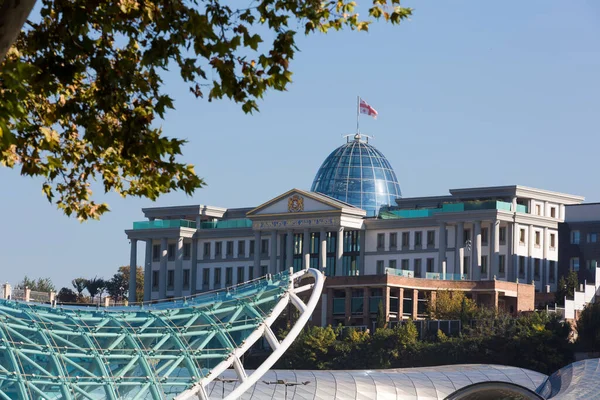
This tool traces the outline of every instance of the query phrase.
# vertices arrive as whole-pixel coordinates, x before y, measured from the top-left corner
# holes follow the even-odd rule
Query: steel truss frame
[[[295,273],[282,272],[224,290],[171,301],[128,307],[61,307],[5,300],[0,300],[0,399],[89,400],[144,399],[161,400],[167,398],[182,400],[197,397],[208,400],[205,387],[228,368],[233,367],[241,384],[227,398],[236,398],[256,382],[278,359],[298,335],[316,306],[322,290],[324,278],[318,270],[309,269]],[[239,360],[262,336],[274,350],[264,363],[248,376]],[[269,328],[290,302],[300,311],[300,316],[285,339],[280,342]],[[310,275],[315,282],[296,287],[294,283]],[[297,295],[311,289],[312,293],[306,305]]]

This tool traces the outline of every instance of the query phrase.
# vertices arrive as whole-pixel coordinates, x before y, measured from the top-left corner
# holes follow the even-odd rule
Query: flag
[[[373,117],[375,119],[377,119],[378,112],[372,107],[362,99],[360,99],[359,105],[359,109],[361,114],[366,114]]]

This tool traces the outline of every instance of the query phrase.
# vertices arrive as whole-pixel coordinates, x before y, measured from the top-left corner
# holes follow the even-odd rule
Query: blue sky
[[[97,198],[108,202],[113,210],[99,221],[80,223],[63,215],[41,195],[41,181],[19,176],[18,171],[0,168],[2,224],[0,235],[0,280],[15,283],[24,277],[50,277],[58,288],[69,285],[72,277],[109,277],[129,261],[129,243],[123,231],[142,218],[141,207],[189,204],[205,204],[226,207],[255,206],[293,187],[309,189],[318,167],[332,150],[343,143],[341,135],[355,133],[356,98],[359,94],[380,112],[378,120],[361,119],[361,131],[376,136],[373,142],[387,157],[397,173],[404,196],[443,195],[451,188],[490,185],[519,184],[586,196],[586,201],[600,201],[600,187],[597,183],[597,149],[599,145],[600,75],[600,4],[593,0],[571,2],[542,0],[493,2],[467,1],[405,2],[415,9],[412,19],[397,27],[374,24],[368,34],[347,31],[299,38],[300,50],[292,64],[295,81],[286,93],[269,93],[260,104],[261,112],[252,116],[244,115],[240,107],[227,101],[211,102],[195,99],[174,72],[165,77],[177,109],[166,116],[163,126],[166,135],[189,139],[183,159],[196,165],[196,170],[209,184],[190,197],[177,193],[164,196],[155,202],[98,193]],[[142,262],[143,244],[138,259]]]

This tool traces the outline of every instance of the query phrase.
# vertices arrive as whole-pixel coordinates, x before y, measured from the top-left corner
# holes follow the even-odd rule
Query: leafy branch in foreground
[[[43,178],[42,192],[67,215],[76,215],[80,220],[97,219],[108,210],[108,205],[92,200],[91,182],[100,183],[106,192],[113,191],[123,196],[138,196],[155,200],[159,195],[177,190],[190,194],[206,184],[195,172],[193,166],[179,161],[186,140],[164,136],[159,124],[166,112],[175,107],[161,76],[168,68],[177,70],[194,95],[212,100],[226,98],[240,104],[245,113],[258,110],[257,101],[270,89],[283,91],[291,81],[290,63],[297,49],[295,43],[297,33],[290,26],[302,26],[305,34],[347,28],[366,31],[372,21],[380,19],[395,24],[410,16],[412,11],[399,5],[399,0],[372,0],[368,20],[360,20],[353,1],[287,0],[265,0],[251,3],[249,8],[234,8],[222,0],[167,0],[163,1],[133,0],[108,1],[96,0],[42,0],[40,22],[29,22],[0,67],[0,164],[19,169],[22,175]]]

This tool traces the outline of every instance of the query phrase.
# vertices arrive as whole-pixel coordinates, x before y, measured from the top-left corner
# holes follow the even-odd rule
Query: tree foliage
[[[476,303],[472,300],[467,298],[463,291],[456,291],[441,290],[437,291],[435,301],[428,301],[427,306],[427,312],[431,319],[446,320],[458,320],[467,321],[473,318],[477,309]]]
[[[73,303],[77,302],[78,297],[77,294],[70,289],[65,287],[62,287],[57,295],[57,301],[63,303]]]
[[[155,199],[161,194],[176,190],[189,194],[204,185],[192,166],[178,160],[186,140],[166,137],[160,127],[160,121],[174,104],[161,77],[168,68],[177,71],[194,96],[215,100],[226,98],[240,104],[245,113],[258,110],[257,100],[270,90],[286,91],[292,76],[290,64],[297,50],[296,37],[298,27],[306,34],[346,28],[365,32],[375,19],[397,24],[411,15],[411,9],[399,6],[400,0],[372,0],[367,19],[359,19],[355,1],[339,0],[262,0],[235,7],[223,0],[171,1],[159,2],[144,0],[102,1],[74,0],[42,0],[40,21],[29,22],[0,68],[0,164],[20,168],[21,175],[43,177],[42,193],[68,215],[76,215],[79,219],[98,218],[108,210],[108,204],[94,202],[90,183],[97,180],[106,192],[113,191],[123,196],[137,196]]]
[[[41,292],[45,292],[47,293],[55,291],[55,287],[50,278],[45,278],[31,279],[27,276],[25,276],[22,281],[17,284],[15,288],[23,289],[28,288],[33,291]]]
[[[369,369],[415,367],[440,365],[477,363],[509,365],[535,370],[547,374],[555,371],[573,360],[573,348],[569,341],[571,329],[568,323],[562,323],[555,314],[541,313],[530,313],[512,317],[507,314],[487,309],[481,309],[476,312],[477,319],[465,325],[459,335],[449,336],[438,331],[425,333],[421,341],[415,324],[410,320],[394,327],[377,329],[374,333],[357,331],[352,328],[313,327],[305,329],[279,361],[275,368],[312,369],[338,369],[342,366],[347,369]]]
[[[121,266],[111,279],[106,281],[106,290],[109,295],[112,298],[117,301],[121,301],[128,297],[129,289],[130,266]],[[143,301],[144,289],[144,275],[142,266],[138,266],[136,269],[136,301],[139,302]]]
[[[556,298],[556,302],[560,305],[564,305],[565,297],[570,299],[574,298],[574,294],[577,287],[579,283],[577,271],[570,271],[566,278],[562,275],[557,284]]]
[[[577,342],[583,350],[593,352],[600,351],[600,302],[593,302],[586,305],[582,311],[576,323],[577,335]]]
[[[94,277],[94,278],[86,280],[86,284],[85,287],[89,294],[92,302],[97,295],[101,295],[104,290],[106,283],[102,278]]]
[[[84,290],[86,289],[87,283],[87,279],[80,277],[81,278],[76,278],[72,280],[72,284],[74,288],[77,293],[78,298],[81,298]]]

